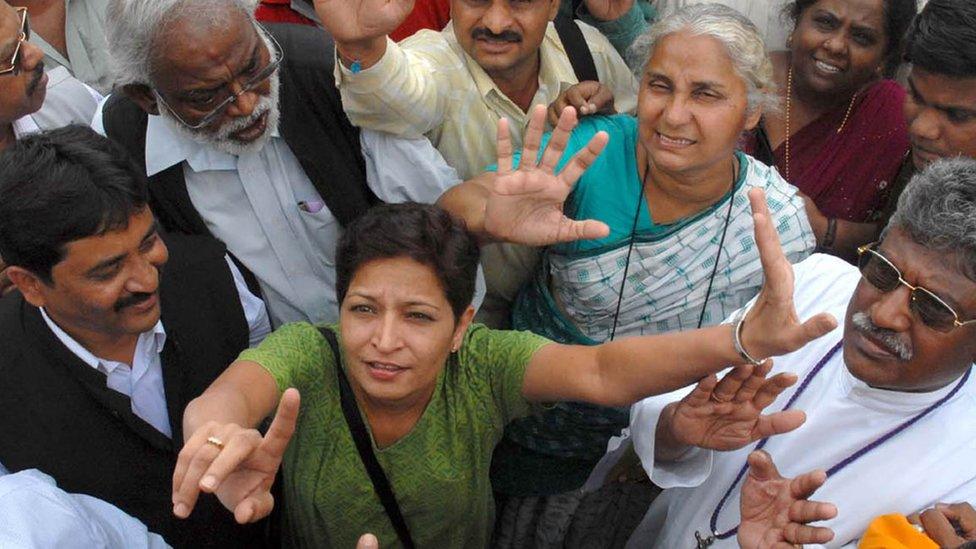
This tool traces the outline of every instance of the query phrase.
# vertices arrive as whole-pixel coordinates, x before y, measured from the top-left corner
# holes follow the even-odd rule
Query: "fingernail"
[[[188,515],[188,510],[186,505],[182,503],[177,503],[174,507],[174,513],[177,517],[184,518]]]
[[[216,488],[217,481],[215,477],[210,475],[204,477],[201,481],[201,486],[207,489],[212,490]]]

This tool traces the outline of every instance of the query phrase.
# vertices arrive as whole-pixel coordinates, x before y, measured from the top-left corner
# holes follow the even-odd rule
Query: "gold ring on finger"
[[[211,436],[207,438],[206,442],[215,446],[221,451],[224,447],[224,442],[216,436]]]

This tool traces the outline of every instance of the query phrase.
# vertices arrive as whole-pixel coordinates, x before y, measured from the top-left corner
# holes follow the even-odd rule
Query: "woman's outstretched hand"
[[[497,174],[485,208],[485,230],[496,239],[527,245],[540,246],[577,240],[602,238],[609,234],[609,227],[604,223],[593,220],[573,220],[563,214],[563,205],[578,179],[602,151],[608,140],[606,132],[599,132],[556,174],[555,168],[564,152],[571,133],[577,122],[576,111],[570,107],[564,109],[554,130],[542,158],[538,160],[547,107],[538,104],[532,111],[519,167],[513,170],[513,147],[507,119],[501,118],[498,124],[497,149],[498,155]]]
[[[822,471],[809,472],[792,479],[781,476],[768,453],[760,450],[752,452],[748,457],[749,471],[741,490],[740,509],[741,521],[737,532],[739,545],[744,549],[791,549],[802,544],[824,544],[833,539],[834,533],[830,528],[810,526],[810,523],[835,518],[838,509],[832,504],[813,501],[809,499],[826,480],[826,474]]]
[[[203,425],[189,438],[179,454],[173,478],[173,494],[174,514],[181,518],[189,517],[201,492],[214,493],[225,507],[233,512],[237,522],[243,524],[256,521],[270,514],[274,504],[270,490],[288,444],[294,432],[299,410],[300,398],[298,391],[292,388],[285,391],[280,400],[277,411],[267,433],[263,436],[255,429],[247,429],[235,424],[219,424],[212,422]]]
[[[834,329],[838,324],[831,314],[821,313],[803,322],[798,318],[793,301],[794,275],[792,266],[783,253],[777,232],[773,224],[763,190],[753,189],[749,193],[755,228],[755,237],[765,278],[756,302],[748,312],[742,334],[743,347],[754,358],[758,359],[785,354],[797,350],[807,343],[824,335]]]

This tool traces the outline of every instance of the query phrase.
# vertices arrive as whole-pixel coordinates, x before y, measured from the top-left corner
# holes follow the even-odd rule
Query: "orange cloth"
[[[928,536],[921,532],[902,515],[893,514],[881,516],[873,520],[858,545],[858,549],[939,549],[939,545],[932,541]]]

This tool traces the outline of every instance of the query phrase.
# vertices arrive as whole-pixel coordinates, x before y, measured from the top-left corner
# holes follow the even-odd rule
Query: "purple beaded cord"
[[[955,395],[959,391],[969,378],[971,370],[967,370],[955,387],[944,397],[916,415],[868,444],[828,469],[826,473],[828,478],[883,444],[920,420],[941,406]],[[748,470],[748,464],[744,464],[736,477],[723,496],[711,516],[709,525],[714,539],[724,540],[736,535],[738,530],[738,525],[725,532],[719,533],[717,529],[718,518],[720,513],[736,486]],[[807,388],[812,380],[823,368],[826,364],[842,347],[843,340],[836,344],[817,364],[809,373],[781,411],[789,410]],[[760,450],[768,443],[769,437],[763,439],[756,445],[755,450]]]

